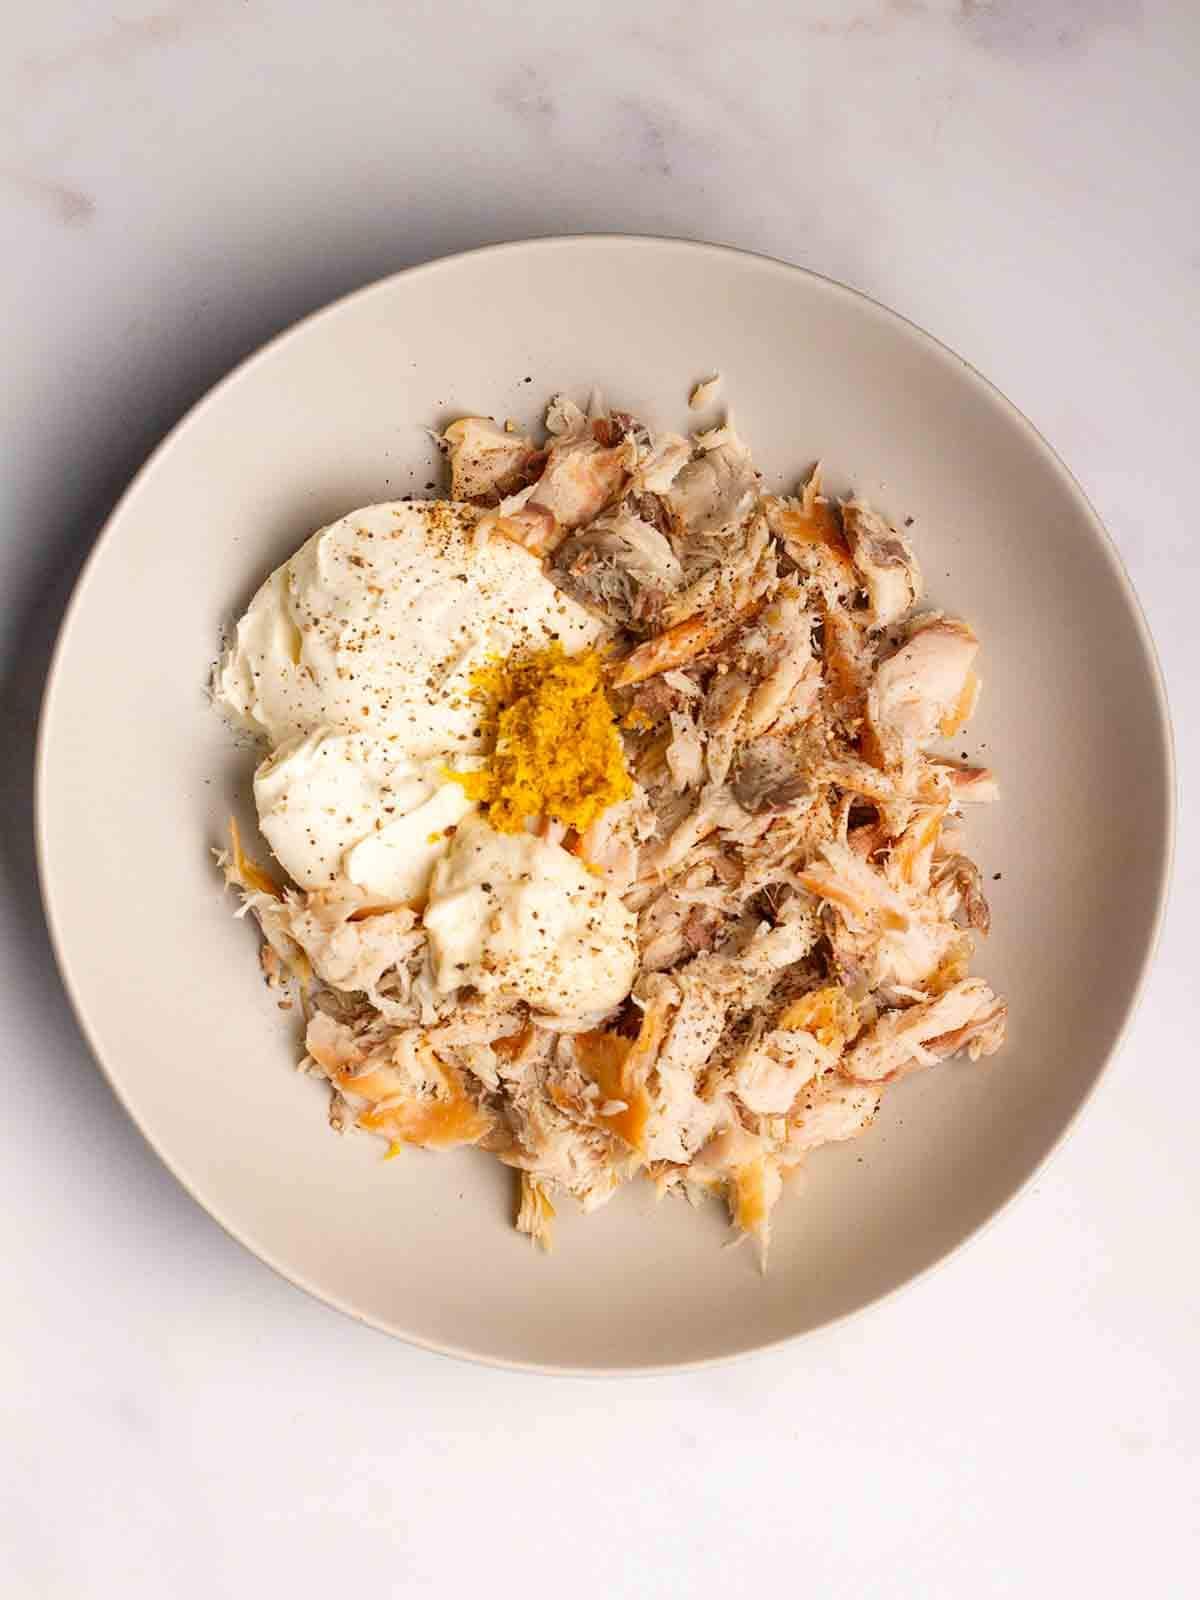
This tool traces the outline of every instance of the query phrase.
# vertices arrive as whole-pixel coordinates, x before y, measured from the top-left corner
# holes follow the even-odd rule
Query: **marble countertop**
[[[0,179],[6,331],[0,599],[3,728],[0,937],[6,1115],[0,1137],[0,1242],[6,1290],[0,1342],[0,1593],[13,1599],[388,1595],[756,1595],[790,1585],[825,1596],[1179,1595],[1191,1589],[1200,1555],[1200,1350],[1196,1292],[1200,1003],[1192,917],[1200,907],[1200,845],[1190,821],[1200,783],[1200,687],[1194,607],[1200,548],[1192,514],[1200,338],[1196,163],[1200,148],[1200,12],[1187,0],[781,0],[749,7],[690,4],[261,0],[42,0],[6,22]],[[33,727],[49,649],[73,577],[115,495],[157,439],[229,365],[301,314],[398,266],[495,239],[592,229],[661,232],[722,240],[801,262],[865,290],[927,327],[990,376],[1058,447],[1112,530],[1156,633],[1176,719],[1183,817],[1174,894],[1158,963],[1127,1044],[1069,1145],[995,1228],[916,1291],[795,1348],[711,1372],[651,1381],[548,1380],[475,1369],[404,1348],[304,1298],[242,1251],[179,1190],[123,1117],[83,1046],[62,997],[38,912],[29,818]]]

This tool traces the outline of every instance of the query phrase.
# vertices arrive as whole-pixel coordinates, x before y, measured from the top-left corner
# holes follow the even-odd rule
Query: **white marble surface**
[[[1195,1247],[1200,1201],[1200,1001],[1195,990],[1200,847],[1186,814],[1197,805],[1200,694],[1194,597],[1200,550],[1193,519],[1199,338],[1200,11],[1188,0],[809,0],[738,7],[723,3],[239,0],[44,0],[6,14],[2,91],[5,513],[0,541],[3,696],[3,1125],[0,1131],[0,1593],[15,1600],[325,1594],[572,1595],[799,1592],[834,1596],[1181,1595],[1194,1591],[1200,1550],[1200,1350]],[[81,1044],[60,993],[37,911],[29,825],[31,735],[47,653],[69,583],[116,492],[157,438],[234,361],[306,310],[395,267],[479,242],[573,229],[658,231],[714,238],[782,255],[862,287],[931,329],[994,379],[1043,429],[1083,482],[1117,539],[1158,638],[1176,719],[1184,816],[1174,896],[1159,962],[1131,1037],[1079,1131],[1023,1200],[975,1246],[914,1293],[797,1349],[698,1376],[604,1384],[518,1377],[451,1364],[392,1343],[305,1299],[240,1250],[179,1191],[123,1118]]]

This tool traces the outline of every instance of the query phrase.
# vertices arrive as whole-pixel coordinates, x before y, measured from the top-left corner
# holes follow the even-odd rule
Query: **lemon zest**
[[[568,656],[559,644],[484,665],[471,676],[475,693],[489,703],[487,721],[494,730],[494,750],[480,771],[448,774],[486,809],[489,823],[500,832],[519,832],[529,818],[548,817],[582,833],[611,806],[629,797],[634,787],[626,769],[623,748],[605,686],[602,658],[594,649]]]

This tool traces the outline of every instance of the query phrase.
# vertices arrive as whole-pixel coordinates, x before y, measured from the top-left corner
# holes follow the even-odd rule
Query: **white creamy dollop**
[[[366,732],[393,740],[397,752],[417,759],[482,749],[478,702],[471,695],[471,672],[485,660],[523,647],[541,648],[557,639],[569,655],[597,640],[602,625],[548,581],[537,558],[503,537],[474,542],[481,511],[467,503],[429,501],[386,503],[362,508],[318,531],[262,585],[238,625],[235,639],[216,670],[215,699],[243,726],[266,737],[273,746],[322,727],[341,732]]]
[[[297,884],[306,889],[329,889],[340,877],[364,889],[372,903],[419,905],[424,901],[430,873],[450,842],[447,833],[475,808],[461,785],[446,777],[441,762],[417,762],[397,752],[394,744],[371,736],[320,731],[286,742],[260,765],[254,777],[254,794],[262,831],[276,857]]]
[[[439,991],[445,994],[462,985],[521,998],[536,1010],[561,1018],[595,1017],[610,1011],[628,995],[637,967],[636,920],[617,895],[563,847],[525,833],[498,833],[476,816],[458,826],[447,852],[433,869],[424,919]]]

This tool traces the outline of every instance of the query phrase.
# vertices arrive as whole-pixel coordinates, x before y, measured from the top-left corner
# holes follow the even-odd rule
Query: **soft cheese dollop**
[[[601,624],[549,582],[537,558],[503,537],[475,542],[481,511],[465,502],[389,502],[357,510],[320,530],[266,580],[253,599],[216,673],[214,696],[240,723],[276,745],[322,727],[335,731],[370,733],[393,740],[398,753],[416,758],[479,751],[483,744],[478,702],[471,696],[471,672],[489,658],[558,642],[569,655],[597,640]]]
[[[423,903],[433,865],[448,846],[450,830],[476,808],[459,783],[447,778],[441,762],[419,762],[398,753],[394,743],[366,735],[322,731],[286,742],[260,765],[254,777],[254,794],[262,831],[275,856],[298,885],[306,889],[328,889],[341,877],[364,889],[372,902],[418,906]]]
[[[433,869],[424,919],[438,988],[444,994],[462,985],[513,996],[548,1014],[566,1019],[598,1016],[610,1011],[628,995],[637,968],[636,919],[615,894],[566,849],[526,833],[502,835],[474,816],[458,826],[447,852]]]

